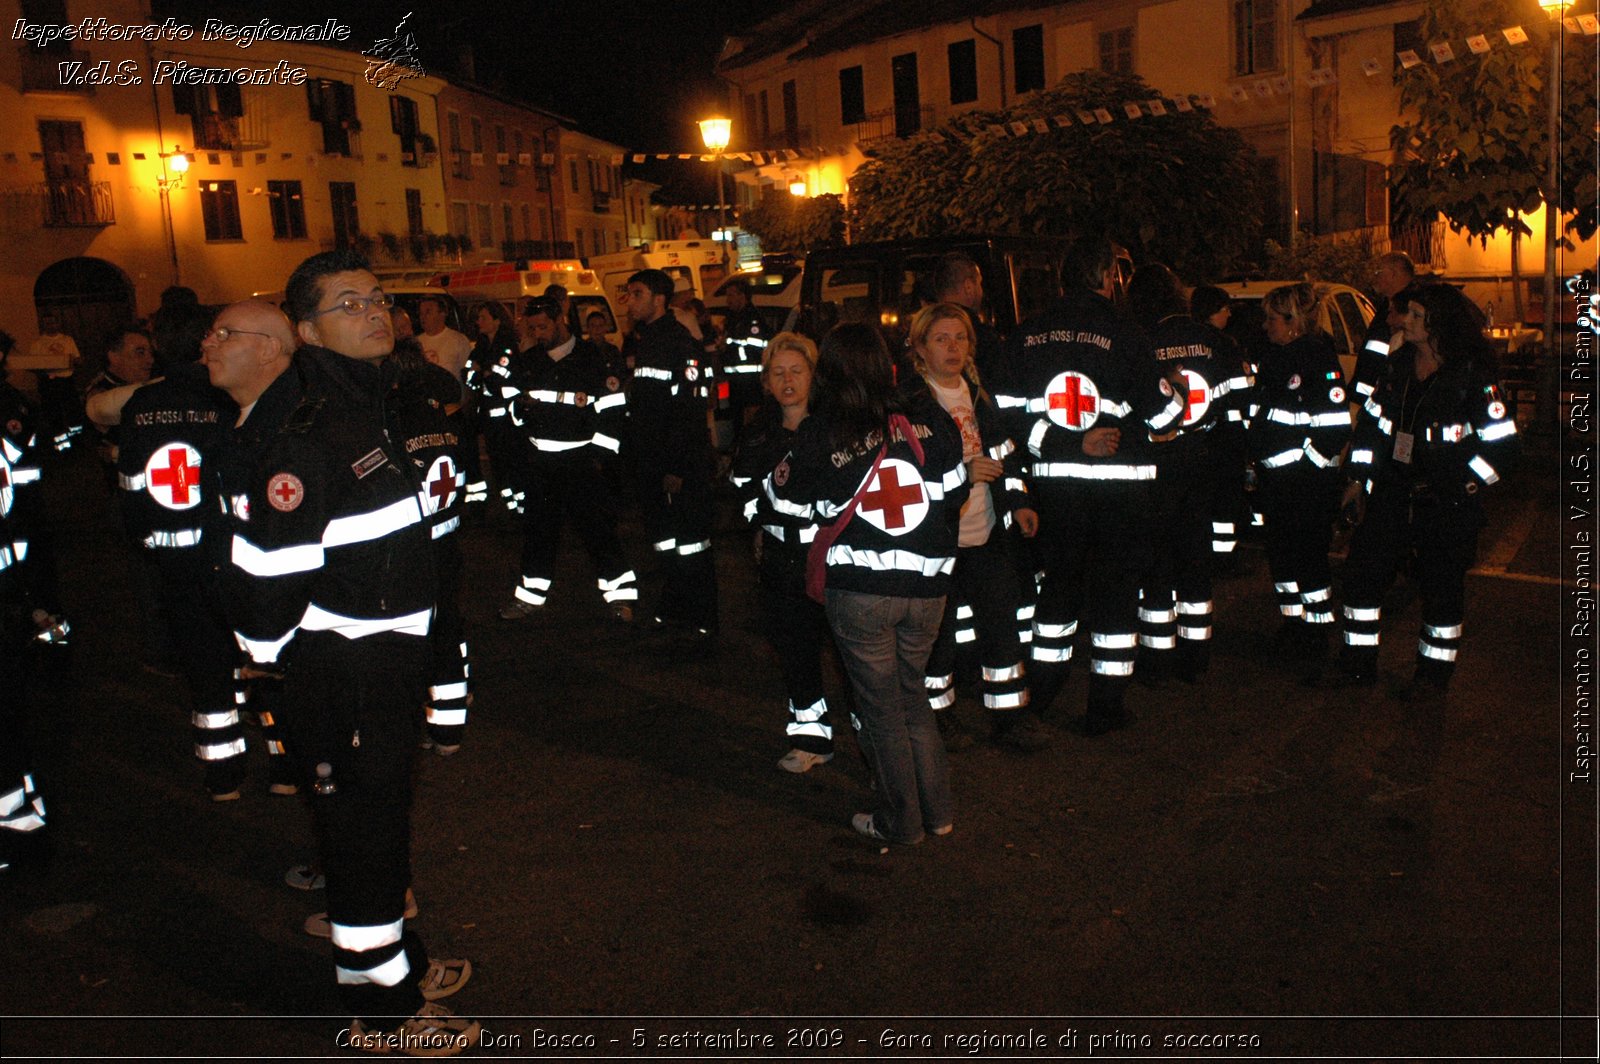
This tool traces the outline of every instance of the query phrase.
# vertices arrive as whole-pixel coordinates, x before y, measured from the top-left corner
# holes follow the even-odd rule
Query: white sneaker
[[[785,771],[798,774],[807,772],[816,765],[824,764],[832,760],[833,754],[818,754],[799,749],[791,749],[778,763],[779,767]]]
[[[397,1054],[421,1057],[440,1057],[456,1055],[479,1043],[482,1031],[481,1025],[476,1021],[456,1016],[444,1006],[428,1001],[416,1014],[391,1031],[371,1030],[358,1019],[352,1021],[349,1031],[349,1045],[358,1050],[378,1054]]]

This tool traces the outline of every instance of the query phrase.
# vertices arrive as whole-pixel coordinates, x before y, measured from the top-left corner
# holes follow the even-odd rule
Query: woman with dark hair
[[[1514,456],[1516,429],[1498,390],[1498,362],[1465,297],[1447,284],[1408,287],[1393,299],[1404,311],[1404,345],[1390,357],[1389,370],[1363,405],[1351,454],[1346,502],[1360,517],[1345,569],[1344,639],[1336,685],[1367,685],[1376,681],[1382,600],[1404,558],[1413,551],[1422,604],[1421,632],[1409,697],[1440,699],[1453,673],[1462,636],[1465,574],[1473,564],[1478,533],[1484,522],[1478,491],[1498,481]]]
[[[1048,734],[1028,707],[1029,694],[1017,624],[1020,590],[1005,531],[1015,522],[1026,538],[1037,534],[1038,522],[1021,475],[1019,450],[1000,422],[999,410],[980,382],[974,361],[978,340],[968,311],[955,303],[942,302],[921,308],[912,321],[909,336],[911,361],[916,373],[904,387],[907,400],[920,404],[931,398],[948,414],[960,433],[971,491],[961,510],[953,586],[927,670],[926,695],[949,750],[953,733],[971,742],[954,724],[956,643],[975,639],[980,660],[983,696],[994,743],[1030,753],[1048,746]]]
[[[1302,282],[1273,289],[1264,299],[1265,325],[1270,346],[1256,376],[1256,410],[1249,435],[1258,479],[1258,498],[1264,515],[1268,562],[1284,623],[1277,639],[1285,652],[1313,661],[1326,654],[1327,635],[1334,622],[1328,549],[1343,483],[1340,468],[1351,422],[1341,369],[1330,337],[1318,328],[1319,298],[1310,284]]]
[[[918,844],[928,832],[941,836],[952,831],[953,812],[943,746],[924,692],[924,672],[941,619],[956,550],[956,527],[968,490],[959,432],[931,399],[904,408],[896,396],[892,362],[881,337],[872,326],[853,322],[833,329],[823,341],[818,366],[823,400],[816,415],[803,422],[794,452],[768,475],[768,490],[792,513],[828,523],[818,533],[808,560],[808,592],[821,595],[853,691],[863,751],[871,762],[876,784],[875,810],[854,815],[852,827],[869,838],[902,844]]]

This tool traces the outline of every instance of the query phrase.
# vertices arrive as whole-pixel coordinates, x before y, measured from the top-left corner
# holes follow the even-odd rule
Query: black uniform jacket
[[[994,380],[993,395],[1015,438],[1033,458],[1030,468],[1034,487],[1041,490],[1064,482],[1118,482],[1152,480],[1156,474],[1150,434],[1170,434],[1182,418],[1185,403],[1162,377],[1144,335],[1120,316],[1112,303],[1098,294],[1079,291],[1019,326],[1011,337]],[[1120,428],[1120,444],[1114,456],[1095,456],[1085,453],[1082,443],[1089,429]]]
[[[434,563],[415,468],[386,427],[385,402],[394,381],[394,371],[344,357],[317,346],[298,350],[291,366],[264,391],[234,435],[224,470],[226,501],[232,518],[231,574],[237,581],[235,631],[241,646],[256,663],[276,663],[300,632],[334,632],[352,641],[389,633],[423,637],[428,633],[436,594]]]

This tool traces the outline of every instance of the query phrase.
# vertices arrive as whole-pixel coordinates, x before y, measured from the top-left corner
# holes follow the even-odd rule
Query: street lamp
[[[804,178],[798,175],[794,175],[791,179],[788,185],[788,189],[791,195],[797,197],[804,197],[807,193],[807,184]]]
[[[1545,206],[1545,252],[1543,298],[1543,323],[1546,363],[1540,371],[1536,387],[1540,417],[1537,423],[1553,430],[1560,357],[1557,270],[1557,245],[1561,223],[1559,200],[1560,176],[1559,125],[1562,50],[1564,29],[1563,14],[1571,0],[1539,0],[1539,5],[1549,17],[1549,64],[1546,88],[1548,105],[1547,130],[1549,145],[1548,168],[1544,192]]]
[[[169,254],[172,270],[173,284],[179,284],[181,279],[171,202],[172,189],[181,188],[186,174],[190,168],[189,156],[181,151],[181,145],[175,145],[172,153],[158,153],[162,166],[162,176],[157,179],[169,246]]]
[[[714,116],[697,122],[706,149],[715,154],[718,201],[719,223],[723,238],[722,245],[722,258],[725,273],[728,261],[728,253],[726,245],[727,229],[726,209],[722,181],[722,157],[730,142],[731,132],[731,120],[721,116]]]

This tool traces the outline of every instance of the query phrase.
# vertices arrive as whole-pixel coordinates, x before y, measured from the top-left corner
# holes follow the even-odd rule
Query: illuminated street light
[[[799,197],[804,197],[807,193],[807,184],[803,177],[795,176],[790,181],[788,188],[792,196]]]
[[[716,155],[716,171],[719,219],[719,225],[725,237],[727,228],[726,209],[722,179],[722,157],[731,140],[731,120],[720,116],[714,116],[698,122],[705,147]],[[725,271],[728,261],[728,254],[726,242],[722,241],[722,258]]]

